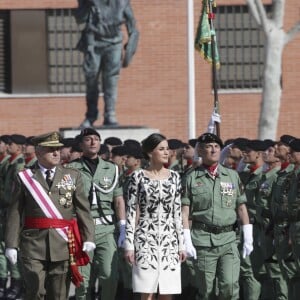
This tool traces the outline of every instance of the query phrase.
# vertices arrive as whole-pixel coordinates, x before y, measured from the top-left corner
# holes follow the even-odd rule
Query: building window
[[[52,9],[46,11],[47,20],[48,64],[48,85],[50,93],[83,93],[85,89],[84,75],[82,67],[82,62],[83,60],[82,53],[77,50],[76,46],[81,34],[81,29],[77,24],[74,17],[73,10],[69,9]]]
[[[264,42],[265,40],[263,31],[259,28],[254,19],[250,14],[247,5],[238,6],[218,6],[216,15],[215,24],[217,40],[220,58],[221,66],[218,72],[218,89],[262,89],[262,77],[264,65]],[[271,10],[270,5],[266,7],[269,14]]]
[[[0,11],[0,93],[10,93],[11,91],[11,67],[10,60],[11,62],[10,53],[10,28],[9,23],[10,25],[9,16],[9,11],[1,10]]]

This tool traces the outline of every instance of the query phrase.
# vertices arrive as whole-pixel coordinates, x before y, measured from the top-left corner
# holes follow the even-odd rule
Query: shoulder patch
[[[25,162],[24,158],[20,157],[21,158],[18,158],[16,162],[19,164],[24,163]]]

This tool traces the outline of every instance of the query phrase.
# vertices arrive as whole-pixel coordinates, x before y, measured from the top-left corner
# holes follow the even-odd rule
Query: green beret
[[[294,152],[300,152],[300,139],[296,138],[292,141],[291,140],[290,147]]]
[[[182,148],[185,145],[178,139],[168,139],[168,145],[170,150],[174,150]]]
[[[95,129],[91,128],[86,128],[82,130],[78,138],[79,138],[81,142],[83,140],[81,139],[85,136],[95,135],[99,137],[100,138],[101,138],[100,135]]]
[[[120,138],[116,137],[108,137],[104,140],[104,144],[114,146],[121,146],[122,144],[122,140]]]
[[[280,142],[288,146],[289,146],[291,142],[295,139],[295,137],[290,135],[282,135],[280,138]]]
[[[197,141],[200,143],[215,143],[219,144],[221,148],[223,147],[223,143],[221,139],[216,135],[212,133],[206,133],[202,134],[202,135],[198,137]]]
[[[12,142],[19,145],[24,145],[26,142],[26,137],[23,135],[18,134],[14,134],[10,136],[10,142]]]
[[[246,148],[250,149],[254,151],[264,151],[268,148],[268,144],[261,140],[251,140],[247,143]]]
[[[3,135],[1,136],[0,137],[0,141],[2,141],[6,144],[8,144],[10,140],[10,136],[8,135]]]

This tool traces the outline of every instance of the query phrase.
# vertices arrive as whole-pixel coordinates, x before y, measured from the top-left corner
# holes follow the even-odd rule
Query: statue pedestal
[[[117,137],[121,139],[123,141],[127,139],[134,139],[141,142],[144,139],[151,134],[159,132],[159,129],[150,128],[141,126],[101,126],[99,127],[93,127],[100,135],[101,136],[101,140],[103,141],[108,137]],[[76,135],[80,134],[81,130],[80,128],[60,128],[59,130],[63,138],[75,137]]]

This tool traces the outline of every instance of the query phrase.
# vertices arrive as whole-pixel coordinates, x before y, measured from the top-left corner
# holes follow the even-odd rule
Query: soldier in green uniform
[[[18,134],[12,134],[10,138],[8,145],[8,152],[10,155],[8,167],[4,179],[4,196],[1,200],[5,209],[10,205],[12,200],[13,192],[14,181],[17,175],[20,170],[24,169],[25,163],[23,152],[23,147],[26,142],[26,137],[22,135]],[[7,299],[13,299],[21,295],[22,284],[22,280],[20,270],[20,260],[16,265],[9,263],[9,267],[11,274],[11,284],[9,288],[6,293]],[[7,221],[5,217],[5,222]]]
[[[291,182],[290,190],[288,194],[288,209],[290,226],[289,231],[291,244],[294,257],[296,261],[296,265],[297,271],[293,279],[293,299],[299,298],[300,292],[300,139],[296,138],[290,144],[291,152],[291,156],[290,160],[294,163],[295,167]]]
[[[271,212],[270,208],[271,204],[272,187],[277,178],[281,165],[279,158],[275,156],[275,142],[268,140],[264,142],[269,146],[263,154],[263,158],[265,165],[260,183],[258,196],[256,200],[257,210],[256,208],[258,223],[263,225],[263,229],[261,232],[261,239],[260,237],[263,253],[265,268],[272,285],[272,290],[268,290],[269,299],[285,300],[288,299],[288,295],[287,284],[281,272],[276,255],[273,240],[274,242],[274,233],[273,229],[274,225],[272,221]]]
[[[294,164],[289,162],[290,152],[290,143],[296,138],[289,135],[283,135],[275,146],[275,156],[279,158],[281,162],[281,168],[278,173],[277,180],[274,182],[272,190],[271,207],[272,218],[274,223],[274,244],[277,257],[281,271],[288,284],[288,299],[296,299],[300,296],[295,294],[294,278],[297,273],[297,269],[295,260],[293,256],[292,249],[290,243],[289,231],[288,208],[288,195],[291,185],[291,181],[294,170]]]
[[[121,176],[122,176],[126,169],[125,164],[127,157],[126,151],[126,147],[122,145],[123,146],[117,146],[112,148],[111,152],[111,156],[110,160],[118,166],[119,174]]]
[[[193,259],[189,257],[189,258],[182,262],[181,267],[181,277],[182,291],[181,295],[175,295],[175,299],[178,300],[183,299],[187,299],[191,300],[195,299],[197,291],[195,272],[193,265]],[[190,139],[187,144],[184,145],[183,159],[187,161],[184,167],[182,177],[181,175],[182,184],[184,185],[187,175],[193,171],[197,167],[201,164],[201,162],[195,152],[195,148],[197,143],[197,139]]]
[[[84,53],[84,68],[86,83],[86,96],[87,108],[86,117],[80,127],[91,127],[98,117],[98,99],[99,95],[98,84],[99,75],[101,74],[102,89],[104,94],[104,125],[118,125],[115,108],[117,97],[117,88],[122,61],[123,36],[121,25],[125,23],[128,34],[128,41],[125,47],[125,53],[123,63],[123,67],[127,67],[136,49],[139,34],[136,28],[135,23],[136,23],[131,5],[129,0],[78,0],[79,5],[76,14],[76,19],[78,23],[85,23],[85,28],[82,33],[82,36],[78,44],[78,49]]]
[[[122,185],[123,189],[125,204],[127,203],[127,199],[129,183],[130,182],[131,174],[136,170],[140,169],[142,164],[143,155],[141,146],[125,147],[126,147],[127,159],[125,163],[126,170],[120,180]],[[119,262],[119,267],[124,290],[122,296],[121,296],[123,300],[129,300],[137,298],[138,300],[138,295],[133,295],[132,288],[132,267],[124,258],[124,249],[120,247],[119,252],[120,258]]]
[[[259,183],[261,179],[263,171],[263,153],[266,149],[265,142],[258,140],[249,140],[243,153],[243,162],[248,165],[248,170],[239,173],[242,183],[243,183],[247,200],[247,206],[250,222],[253,226],[254,249],[250,256],[241,259],[240,283],[241,283],[243,295],[244,299],[251,300],[249,299],[258,300],[261,292],[261,286],[260,281],[262,281],[263,273],[265,275],[263,255],[260,237],[261,237],[262,225],[257,218],[256,213],[256,202],[259,191]]]
[[[30,136],[26,138],[26,143],[25,143],[23,152],[25,161],[25,168],[29,168],[35,164],[37,160],[35,152],[35,147],[32,142],[32,140],[33,136]]]
[[[80,138],[80,144],[83,154],[81,158],[72,162],[70,166],[80,171],[83,178],[86,198],[90,201],[91,211],[95,226],[95,241],[96,247],[93,258],[93,267],[100,273],[96,275],[100,279],[101,291],[101,299],[110,300],[114,300],[118,281],[118,254],[115,236],[116,225],[118,221],[120,235],[118,239],[118,245],[121,246],[125,238],[125,207],[122,188],[119,182],[118,168],[114,163],[102,160],[98,155],[101,140],[98,132],[91,128],[86,128],[81,131]],[[84,283],[80,287],[76,289],[76,299],[86,299],[88,295],[90,275],[90,266],[86,266],[81,268],[84,278]]]
[[[32,140],[36,147],[38,162],[29,169],[18,172],[14,182],[14,186],[8,211],[6,233],[5,231],[6,256],[12,264],[16,264],[19,255],[22,264],[25,286],[25,300],[51,299],[52,300],[67,299],[70,285],[71,276],[75,279],[74,274],[78,275],[80,281],[80,274],[75,272],[79,257],[88,259],[87,254],[83,252],[95,249],[94,238],[94,227],[88,203],[85,197],[83,182],[80,173],[76,170],[59,165],[60,161],[60,147],[64,144],[60,142],[58,132],[51,132],[36,137]]]
[[[240,261],[236,240],[235,226],[238,215],[241,222],[244,236],[243,256],[250,255],[253,249],[252,226],[249,221],[246,205],[246,199],[239,176],[234,170],[226,168],[219,164],[220,154],[223,143],[220,138],[213,134],[209,133],[204,133],[198,139],[198,155],[202,157],[203,164],[197,168],[187,176],[183,189],[182,203],[184,235],[186,250],[188,255],[194,257],[194,266],[196,274],[198,290],[201,299],[210,299],[214,293],[214,281],[218,278],[218,290],[220,299],[239,299],[238,281],[239,277]],[[190,214],[192,220],[191,231],[189,228],[189,218]]]
[[[168,164],[169,164],[168,168],[172,170],[176,171],[181,175],[182,175],[184,167],[183,159],[182,156],[183,152],[183,148],[184,144],[180,140],[176,139],[168,139],[169,151],[169,157]]]
[[[0,138],[0,244],[0,300],[5,299],[7,279],[8,274],[7,267],[7,260],[5,256],[4,232],[5,230],[5,220],[6,208],[7,207],[3,206],[4,202],[4,180],[8,165],[10,156],[7,151],[8,147],[9,137],[8,135],[2,135]]]

